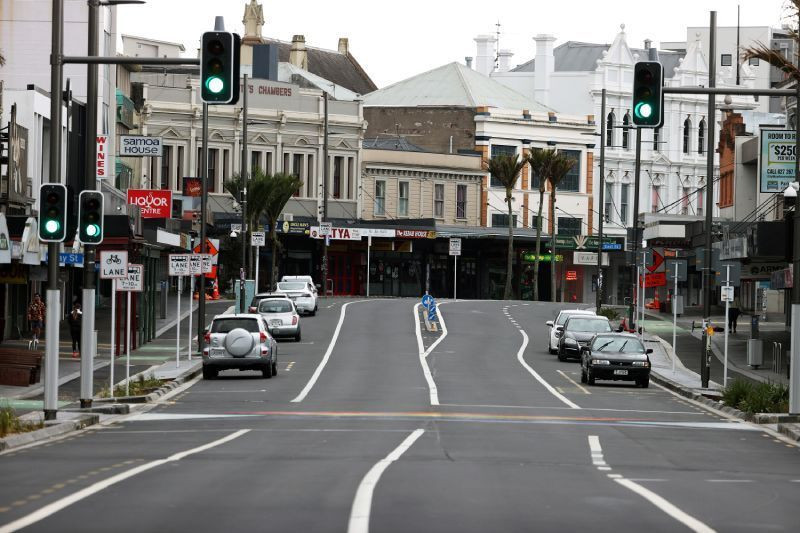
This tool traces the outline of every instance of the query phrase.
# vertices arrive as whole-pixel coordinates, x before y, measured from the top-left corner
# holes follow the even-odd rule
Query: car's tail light
[[[210,343],[211,341],[211,335],[210,333],[206,333],[205,335],[204,333],[204,339],[205,343]]]
[[[269,348],[267,347],[262,347],[261,351],[261,355],[265,355],[263,356],[269,355]]]
[[[266,342],[268,339],[268,337],[266,333],[262,331],[261,333],[260,331],[260,341],[262,342]]]
[[[298,320],[298,316],[296,315],[294,315],[292,319],[292,325],[297,325]]]
[[[251,313],[255,313],[257,312],[257,308],[252,306],[251,305],[248,309],[248,312]]]

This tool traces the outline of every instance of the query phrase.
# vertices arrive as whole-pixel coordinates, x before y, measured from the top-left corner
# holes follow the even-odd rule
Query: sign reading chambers
[[[795,179],[795,132],[784,129],[769,129],[763,128],[761,132],[760,142],[761,141],[759,162],[760,170],[760,193],[776,193],[783,192]]]

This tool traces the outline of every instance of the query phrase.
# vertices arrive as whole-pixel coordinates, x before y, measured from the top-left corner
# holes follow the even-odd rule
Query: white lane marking
[[[680,509],[662,497],[630,479],[625,479],[622,475],[610,474],[606,474],[615,482],[627,488],[633,492],[641,496],[674,519],[680,522],[693,531],[700,533],[715,533],[713,529]],[[589,435],[588,440],[592,459],[594,464],[597,465],[598,457],[601,462],[603,457],[602,448],[598,436],[594,435]],[[597,470],[606,471],[612,470],[607,466],[597,466]]]
[[[580,409],[580,407],[565,397],[547,382],[531,367],[525,362],[523,355],[529,341],[527,334],[524,330],[519,330],[523,337],[523,342],[517,354],[517,359],[527,371],[549,391],[560,400],[571,408],[574,409]]]
[[[346,309],[350,304],[362,302],[368,300],[362,300],[354,302],[349,302],[343,305],[340,313],[340,317],[329,345],[323,358],[317,367],[314,373],[302,391],[291,402],[295,403],[303,401],[313,387],[327,363],[334,348],[340,332],[346,313]]]
[[[448,333],[439,306],[437,306],[437,312],[439,316],[442,327],[442,334],[426,351],[425,349],[421,334],[421,326],[419,318],[419,308],[421,304],[417,303],[413,308],[415,323],[415,329],[418,346],[418,354],[423,373],[429,389],[430,405],[439,405],[438,390],[427,362],[427,357]]]
[[[630,478],[629,477],[630,481],[641,482],[665,482],[669,480],[662,478]]]
[[[249,429],[242,429],[222,438],[201,446],[177,453],[163,459],[156,460],[146,463],[93,484],[85,488],[45,506],[32,513],[0,527],[0,533],[12,533],[36,523],[56,513],[113,485],[144,472],[170,462],[178,461],[188,456],[202,452],[233,440],[250,431]]]
[[[706,482],[715,483],[752,483],[753,481],[754,480],[736,479],[707,479]]]
[[[402,443],[383,459],[374,465],[366,474],[359,485],[352,505],[348,528],[348,533],[368,533],[371,507],[374,490],[382,474],[391,463],[399,459],[426,430],[420,428],[412,432]]]
[[[453,407],[490,408],[517,409],[533,409],[537,410],[544,409],[552,409],[557,410],[572,409],[568,407],[556,406],[524,406],[506,405],[484,404],[456,404],[446,403],[440,405]],[[596,408],[584,407],[583,410],[590,411],[601,411],[620,412],[643,413],[668,414],[674,414],[698,416],[705,416],[706,413],[700,413],[688,411],[672,411],[650,410],[626,409],[604,408]]]
[[[565,373],[561,370],[559,369],[556,371],[562,375],[562,376],[581,390],[586,394],[589,395],[591,394],[587,389],[575,381],[571,378]]]

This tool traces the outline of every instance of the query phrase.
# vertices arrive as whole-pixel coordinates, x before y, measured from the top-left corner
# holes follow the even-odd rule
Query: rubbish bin
[[[166,319],[167,313],[168,291],[168,281],[160,281],[159,314],[161,320]]]
[[[747,350],[747,364],[756,369],[763,364],[763,342],[759,339],[748,339]],[[753,322],[757,324],[757,320]]]

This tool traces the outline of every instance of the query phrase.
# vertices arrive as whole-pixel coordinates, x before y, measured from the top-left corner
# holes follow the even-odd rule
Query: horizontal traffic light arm
[[[150,65],[157,66],[180,65],[200,65],[200,58],[153,58],[131,57],[101,56],[63,56],[62,61],[66,64],[103,64],[126,65]]]
[[[710,94],[719,95],[767,96],[795,96],[798,92],[794,89],[756,89],[734,88],[728,88],[688,87],[669,87],[665,86],[663,89],[663,94],[691,94],[706,95]]]

